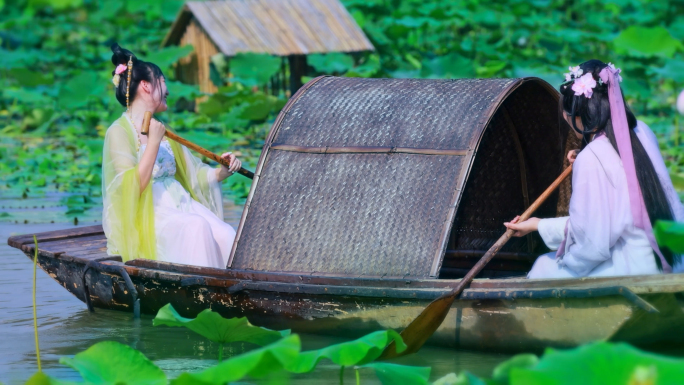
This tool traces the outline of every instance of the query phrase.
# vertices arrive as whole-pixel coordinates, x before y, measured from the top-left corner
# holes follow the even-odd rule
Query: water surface
[[[152,316],[146,315],[135,321],[130,313],[98,309],[93,313],[88,312],[85,305],[39,269],[37,276],[37,294],[40,347],[43,371],[59,379],[80,380],[78,373],[58,363],[60,357],[73,355],[100,341],[112,340],[126,344],[141,351],[173,378],[183,371],[198,370],[216,363],[217,346],[184,329],[152,326]],[[14,202],[3,200],[4,207],[13,207],[11,213],[17,221],[0,223],[0,260],[2,264],[0,271],[0,382],[7,384],[21,384],[37,370],[35,352],[31,298],[32,284],[32,263],[24,254],[6,244],[6,239],[11,235],[36,233],[74,227],[73,223],[31,223],[40,219],[64,218],[52,213],[41,215],[41,201],[29,202],[25,200]],[[477,375],[489,377],[494,366],[506,359],[507,355],[478,353],[430,347],[425,347],[418,353],[401,359],[399,363],[432,367],[431,381],[448,373],[468,370]],[[291,384],[339,384],[338,368],[323,361],[312,374],[291,376]],[[334,337],[303,334],[302,339],[303,349],[313,349],[345,341]],[[226,205],[225,221],[236,227],[241,213],[241,207]],[[253,345],[236,343],[225,348],[228,356],[252,349]],[[361,372],[362,384],[380,384],[371,372]],[[355,384],[354,372],[347,368],[345,384]],[[96,218],[88,221],[82,225],[93,225]],[[57,203],[47,204],[52,211]]]

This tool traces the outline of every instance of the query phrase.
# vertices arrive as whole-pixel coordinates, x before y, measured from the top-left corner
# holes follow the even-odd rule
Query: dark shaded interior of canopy
[[[537,82],[531,81],[523,84],[509,96],[495,114],[484,132],[470,171],[453,224],[439,276],[443,278],[461,278],[505,231],[503,223],[522,213],[555,179],[560,174],[563,165],[565,142],[568,135],[567,124],[559,125],[557,99],[550,95],[550,91]],[[549,251],[537,232],[522,238],[512,238],[478,277],[492,277],[524,276],[530,269],[537,256]],[[554,193],[533,216],[542,218],[557,216],[558,193]],[[525,199],[524,190],[529,196]]]

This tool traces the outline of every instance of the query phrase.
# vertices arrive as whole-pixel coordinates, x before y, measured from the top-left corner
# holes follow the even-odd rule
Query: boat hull
[[[209,271],[199,275],[191,271],[201,269],[169,264],[155,263],[156,268],[126,265],[114,260],[88,263],[76,258],[40,254],[39,263],[42,269],[79,299],[85,302],[84,277],[89,299],[93,307],[131,312],[135,308],[130,287],[122,275],[103,268],[103,266],[123,268],[129,275],[140,302],[142,313],[153,314],[169,302],[184,316],[192,317],[204,309],[210,308],[226,317],[248,317],[253,324],[276,329],[291,329],[295,332],[329,334],[353,338],[381,329],[403,330],[433,299],[449,290],[444,282],[431,287],[428,282],[408,282],[407,287],[399,287],[401,279],[381,287],[341,286],[334,278],[317,277],[328,284],[315,283],[309,276],[297,284],[289,274],[286,279],[254,280],[255,276]],[[684,345],[681,331],[684,324],[682,293],[677,288],[684,279],[680,279],[659,292],[639,294],[641,298],[656,307],[660,312],[650,313],[622,295],[604,295],[579,298],[536,298],[537,289],[529,290],[531,298],[516,294],[528,292],[503,287],[477,288],[483,284],[505,284],[505,280],[485,280],[463,294],[465,298],[455,301],[446,319],[427,344],[453,348],[505,352],[540,351],[547,347],[571,347],[597,340],[625,341],[646,348]],[[468,299],[468,295],[485,298]],[[490,298],[498,292],[501,298]]]

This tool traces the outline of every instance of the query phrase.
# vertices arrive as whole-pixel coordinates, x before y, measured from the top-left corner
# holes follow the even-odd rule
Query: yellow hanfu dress
[[[121,255],[123,261],[139,258],[153,259],[169,262],[201,266],[225,268],[235,236],[235,230],[223,221],[223,210],[220,187],[215,169],[203,163],[185,147],[171,140],[165,139],[161,143],[153,170],[152,179],[144,191],[140,192],[139,162],[145,149],[144,145],[139,148],[137,134],[128,116],[124,114],[107,129],[104,142],[102,170],[103,214],[103,226],[107,241],[107,252],[111,255]]]

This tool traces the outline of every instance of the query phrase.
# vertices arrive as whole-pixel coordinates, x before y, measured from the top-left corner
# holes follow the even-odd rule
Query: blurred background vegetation
[[[196,86],[183,84],[174,79],[173,63],[193,50],[189,47],[158,48],[184,1],[175,0],[0,0],[0,194],[6,197],[37,196],[56,191],[73,193],[61,199],[72,217],[99,205],[101,156],[104,131],[124,110],[114,98],[111,80],[110,44],[118,42],[141,58],[159,64],[168,79],[170,110],[160,118],[189,139],[217,152],[226,149],[239,150],[248,168],[256,164],[266,133],[288,96],[267,94],[262,86],[277,69],[280,59],[251,54],[240,55],[231,60],[232,82],[197,106],[196,111],[187,107],[202,95]],[[568,67],[592,58],[614,63],[623,69],[623,89],[634,112],[657,132],[666,161],[680,192],[684,190],[684,149],[675,99],[684,86],[684,4],[680,1],[617,0],[607,1],[583,0],[341,0],[375,46],[376,52],[350,55],[338,53],[308,56],[308,77],[331,73],[339,76],[413,78],[508,77],[539,76],[557,87]],[[230,179],[223,191],[238,203],[247,196],[250,181],[238,175]],[[216,57],[212,81],[221,82],[221,61]]]

